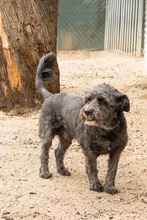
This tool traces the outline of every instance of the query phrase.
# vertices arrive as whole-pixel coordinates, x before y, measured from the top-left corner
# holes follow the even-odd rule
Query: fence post
[[[107,48],[108,34],[108,0],[106,0],[106,8],[105,21],[105,33],[104,46],[104,50],[105,50],[109,49]]]
[[[143,20],[143,12],[144,0],[140,0],[139,3],[139,7],[138,11],[139,9],[138,13],[139,11],[138,16],[138,21],[137,36],[137,44],[136,42],[137,46],[136,50],[137,54],[137,57],[140,57],[141,53],[141,49],[142,35],[142,30],[143,24],[142,26]]]

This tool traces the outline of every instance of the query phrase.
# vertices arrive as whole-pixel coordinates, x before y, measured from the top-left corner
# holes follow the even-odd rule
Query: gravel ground
[[[105,192],[101,193],[94,192],[89,190],[89,184],[85,170],[85,166],[84,157],[76,141],[74,140],[65,157],[65,163],[67,167],[72,173],[71,177],[64,177],[59,175],[56,169],[54,154],[54,148],[57,144],[57,139],[55,138],[51,149],[50,170],[53,174],[53,178],[46,180],[39,178],[39,168],[40,164],[39,157],[40,152],[38,132],[38,124],[39,110],[27,113],[22,116],[15,114],[18,112],[12,111],[8,114],[0,112],[0,196],[0,219],[14,220],[18,220],[22,219],[27,220],[45,220],[91,220],[102,219],[107,220],[114,219],[118,220],[135,219],[143,220],[147,219],[147,79],[144,73],[144,63],[143,58],[135,59],[128,57],[123,57],[117,54],[105,52],[98,52],[80,51],[72,52],[58,52],[58,60],[61,76],[61,91],[67,91],[83,94],[86,90],[99,83],[105,82],[111,84],[121,91],[127,94],[131,102],[131,110],[126,116],[128,123],[129,142],[122,154],[119,165],[116,179],[116,183],[119,193],[113,196],[106,194]],[[99,176],[100,180],[104,183],[107,167],[107,156],[101,156],[98,160]]]

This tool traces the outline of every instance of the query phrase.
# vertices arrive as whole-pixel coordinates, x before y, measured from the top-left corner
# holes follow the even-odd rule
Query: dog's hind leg
[[[98,181],[97,173],[98,175],[97,165],[96,161],[97,157],[96,155],[89,155],[88,153],[88,156],[85,152],[86,169],[86,172],[88,176],[90,183],[90,189],[94,191],[102,192],[103,190],[103,188],[99,180]]]
[[[64,164],[63,159],[64,161],[64,156],[66,152],[66,151],[69,147],[71,145],[71,141],[65,139],[64,137],[60,136],[59,137],[59,144],[57,148],[55,150],[55,155],[57,167],[58,172],[62,175],[66,176],[70,176],[72,174],[65,168]]]
[[[52,135],[47,134],[49,135],[48,136],[40,138],[41,144],[41,154],[40,158],[41,162],[40,173],[40,177],[44,178],[46,179],[51,177],[52,175],[49,171],[48,165],[49,155],[49,150],[51,146],[52,142],[52,137],[53,139]]]

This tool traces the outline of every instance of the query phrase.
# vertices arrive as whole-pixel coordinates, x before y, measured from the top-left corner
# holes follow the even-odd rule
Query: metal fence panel
[[[106,0],[106,15],[105,36],[105,49],[108,50],[121,53],[122,54],[129,54],[135,56],[140,57],[141,54],[142,40],[143,16],[144,14],[144,0]]]
[[[104,45],[105,25],[105,16],[106,4],[106,0],[60,0],[59,3],[59,11],[58,26],[57,45],[57,49],[60,50],[67,50],[88,49],[100,50],[104,49]]]

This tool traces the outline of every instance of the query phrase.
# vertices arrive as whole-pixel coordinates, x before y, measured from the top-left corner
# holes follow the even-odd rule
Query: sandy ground
[[[90,52],[58,52],[58,61],[61,74],[61,91],[70,91],[82,94],[88,89],[94,85],[104,82],[111,84],[121,91],[127,93],[131,102],[131,110],[126,116],[128,123],[129,142],[122,155],[120,161],[116,179],[116,183],[119,193],[113,196],[106,194],[105,192],[101,193],[94,192],[89,190],[89,184],[85,170],[85,164],[83,155],[76,141],[74,141],[65,158],[65,163],[67,167],[72,173],[71,177],[63,177],[58,174],[56,168],[54,154],[54,148],[57,144],[57,139],[54,140],[51,151],[50,170],[53,174],[53,178],[46,180],[39,178],[39,168],[40,164],[39,157],[40,152],[38,132],[38,123],[39,111],[30,112],[22,116],[15,116],[15,111],[8,114],[0,112],[0,219],[14,220],[30,220],[34,219],[39,220],[89,220],[104,219],[108,220],[113,219],[119,220],[132,219],[136,219],[143,220],[147,219],[147,87],[146,78],[144,75],[144,63],[143,58],[135,59],[128,57],[123,57],[117,54],[102,52]],[[107,167],[107,156],[101,156],[98,160],[99,176],[100,180],[104,183]]]

